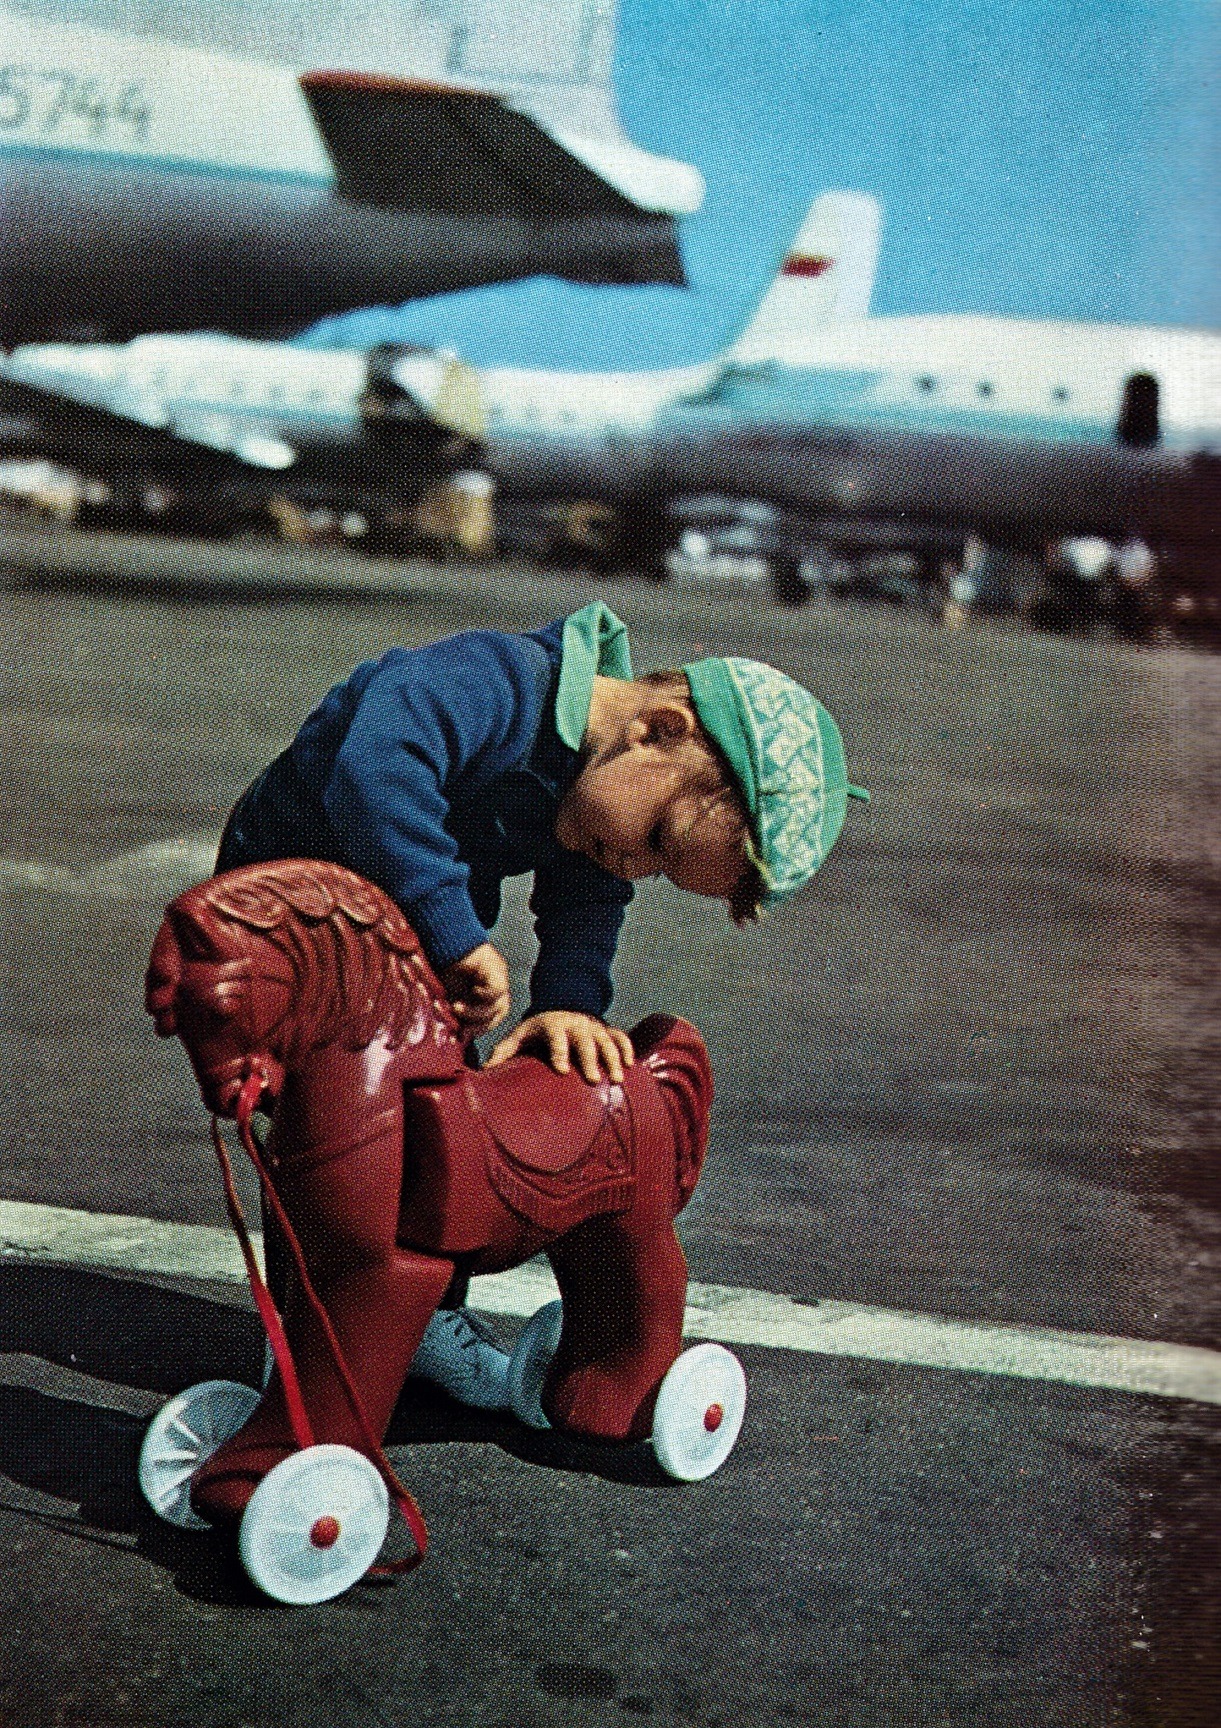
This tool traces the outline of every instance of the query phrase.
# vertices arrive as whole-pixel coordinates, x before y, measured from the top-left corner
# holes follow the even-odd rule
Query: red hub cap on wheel
[[[310,1543],[317,1549],[329,1549],[338,1539],[342,1529],[339,1522],[333,1515],[325,1515],[316,1519],[309,1532]]]
[[[703,1422],[706,1430],[711,1433],[716,1431],[720,1426],[724,1418],[724,1410],[722,1404],[714,1403],[708,1406],[704,1414]]]

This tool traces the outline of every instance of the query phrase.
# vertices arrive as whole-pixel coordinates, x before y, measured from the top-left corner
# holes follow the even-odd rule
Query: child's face
[[[569,789],[557,814],[556,835],[563,847],[582,853],[611,873],[628,880],[663,874],[683,890],[728,899],[747,869],[741,833],[731,802],[706,788],[707,758],[690,740],[669,749],[636,740],[611,758],[587,764]]]

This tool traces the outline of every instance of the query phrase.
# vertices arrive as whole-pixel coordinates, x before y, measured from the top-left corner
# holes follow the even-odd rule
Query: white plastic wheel
[[[535,1429],[547,1429],[551,1426],[541,1406],[541,1393],[546,1374],[558,1346],[562,1327],[562,1302],[558,1298],[537,1310],[524,1329],[511,1356],[506,1378],[506,1388],[509,1406],[521,1422]]]
[[[672,1364],[661,1385],[655,1409],[652,1436],[655,1454],[663,1469],[676,1480],[698,1481],[714,1473],[729,1457],[742,1426],[746,1400],[746,1378],[739,1360],[721,1345],[709,1342],[689,1348]]]
[[[164,1405],[146,1432],[139,1459],[139,1484],[146,1500],[159,1517],[182,1529],[202,1530],[211,1527],[191,1509],[190,1482],[194,1471],[244,1425],[260,1402],[260,1393],[245,1385],[223,1379],[195,1384]]]
[[[290,1455],[273,1468],[257,1487],[246,1508],[239,1531],[239,1552],[248,1575],[262,1591],[279,1602],[295,1605],[319,1603],[339,1595],[362,1577],[375,1560],[387,1532],[390,1499],[382,1476],[369,1460],[346,1445],[320,1444]]]

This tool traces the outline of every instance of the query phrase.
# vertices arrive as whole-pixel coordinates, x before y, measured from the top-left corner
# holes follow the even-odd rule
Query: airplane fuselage
[[[804,512],[960,524],[1009,540],[1079,532],[1208,541],[1221,533],[1221,338],[1205,332],[956,319],[876,319],[811,329],[800,351],[782,358],[754,354],[741,343],[719,369],[631,376],[494,371],[483,374],[490,470],[508,491],[597,496],[616,503],[703,490],[758,497]],[[1146,449],[1126,446],[1117,435],[1132,376],[1155,379],[1159,405],[1157,436]]]
[[[0,304],[0,346],[67,338],[122,340],[146,330],[218,329],[256,337],[289,332],[351,307],[387,303],[541,272],[601,281],[668,273],[674,245],[669,219],[634,219],[631,226],[605,214],[549,224],[513,216],[459,217],[440,212],[382,210],[340,198],[331,185],[301,177],[211,175],[172,165],[117,165],[65,156],[27,155],[0,145],[0,276],[6,284]]]
[[[463,436],[462,466],[482,461],[505,492],[518,495],[588,497],[656,514],[672,496],[703,491],[764,500],[807,516],[909,525],[914,539],[947,527],[1027,543],[1062,534],[1130,535],[1208,545],[1221,533],[1221,441],[1209,414],[1219,338],[1204,333],[1166,332],[1077,331],[1075,340],[1018,341],[994,329],[970,345],[945,329],[940,354],[901,320],[878,320],[823,333],[828,353],[817,364],[731,358],[667,371],[598,374],[490,368],[477,376],[481,434],[469,417],[455,423]],[[278,449],[352,475],[365,466],[393,487],[396,450],[405,482],[418,450],[434,460],[438,438],[423,446],[410,416],[370,419],[369,356],[211,338],[144,338],[124,349],[55,347],[15,354],[9,372],[42,388],[275,467]],[[1162,406],[1157,442],[1134,448],[1117,436],[1131,366],[1155,382]],[[404,387],[418,401],[440,405],[439,385],[419,372],[439,359],[417,354],[395,362],[417,370]]]
[[[453,356],[406,349],[321,350],[218,336],[143,336],[124,346],[60,344],[15,351],[0,374],[0,456],[45,458],[138,492],[148,482],[217,494],[218,513],[226,496],[252,497],[313,487],[333,496],[407,503],[437,476],[470,463],[480,428],[469,372]]]
[[[267,66],[144,38],[48,25],[0,11],[0,346],[68,338],[118,340],[149,330],[215,329],[264,336],[307,325],[328,313],[541,272],[592,280],[682,280],[672,217],[638,207],[570,158],[535,127],[528,137],[572,172],[551,208],[536,187],[507,191],[501,171],[482,181],[478,146],[470,163],[425,162],[426,150],[407,148],[403,173],[361,189],[339,177],[301,81],[290,67]],[[378,91],[323,88],[315,99],[350,104],[371,138],[351,146],[356,173],[384,171],[386,124]]]
[[[955,526],[1001,542],[1034,543],[1058,535],[1087,534],[1221,545],[1221,457],[1184,452],[1135,450],[1101,442],[1006,440],[943,432],[853,431],[831,427],[718,426],[689,422],[655,427],[649,433],[506,437],[489,430],[485,464],[503,492],[520,496],[589,497],[628,507],[659,508],[667,498],[700,491],[763,500],[803,515],[906,523],[916,542],[925,527]]]
[[[1105,441],[1116,436],[1128,381],[1141,374],[1157,381],[1159,443],[1165,446],[1221,448],[1221,336],[1213,332],[1150,326],[1131,326],[953,315],[880,317],[807,328],[778,352],[758,353],[748,339],[734,345],[729,393],[783,419],[793,413],[865,428],[882,426],[1051,441]]]

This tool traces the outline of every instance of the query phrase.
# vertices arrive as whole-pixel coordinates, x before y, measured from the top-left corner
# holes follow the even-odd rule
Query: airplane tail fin
[[[813,327],[866,318],[876,273],[882,211],[877,199],[865,193],[834,191],[817,196],[758,308],[731,350],[731,359],[743,364],[785,359],[802,348],[804,335]]]
[[[389,178],[405,149],[415,163],[414,177],[444,171],[445,135],[466,132],[467,171],[491,149],[499,171],[520,161],[529,192],[558,175],[561,196],[616,193],[647,215],[677,218],[697,211],[705,194],[702,177],[691,164],[663,157],[634,144],[623,129],[613,82],[619,0],[334,0],[312,5],[300,0],[175,0],[173,6],[141,0],[61,0],[54,10],[80,15],[79,24],[129,43],[133,35],[306,73],[306,97],[330,122],[329,147],[338,128],[344,131],[384,127],[386,104],[415,107],[389,139],[407,139],[379,173]],[[427,137],[434,127],[443,135],[439,152]],[[22,6],[23,11],[46,11],[43,4]]]
[[[508,108],[525,116],[586,168],[643,210],[675,216],[690,215],[701,206],[704,194],[704,179],[692,165],[656,155],[633,144],[623,129],[612,84],[618,20],[618,0],[440,0],[434,0],[427,10],[442,54],[435,75],[441,82],[471,85],[494,92]]]

